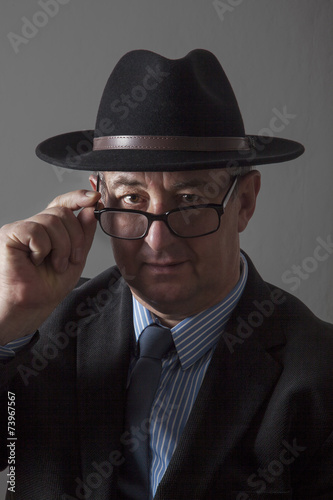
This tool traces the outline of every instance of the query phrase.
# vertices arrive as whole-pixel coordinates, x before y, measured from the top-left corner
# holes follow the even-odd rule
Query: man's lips
[[[180,267],[182,265],[186,263],[186,260],[182,261],[176,260],[178,261],[173,261],[167,260],[169,261],[149,261],[144,263],[148,268],[163,271],[163,270],[167,271],[169,270],[170,271]]]
[[[149,262],[150,261],[146,262],[147,265],[158,266],[163,266],[161,267],[168,266],[177,265],[182,263],[185,261],[163,261]]]

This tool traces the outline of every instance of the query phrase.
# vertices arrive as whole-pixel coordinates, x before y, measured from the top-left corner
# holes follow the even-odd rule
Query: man
[[[304,152],[300,144],[283,139],[246,136],[237,102],[224,72],[215,57],[207,51],[195,50],[180,60],[169,60],[148,51],[131,51],[120,60],[108,80],[99,109],[95,130],[65,134],[46,140],[36,148],[38,157],[54,165],[91,171],[92,191],[77,191],[57,197],[42,213],[1,228],[0,300],[2,373],[1,463],[4,469],[15,454],[8,487],[16,499],[218,499],[333,498],[333,468],[332,327],[316,318],[302,303],[283,291],[262,281],[247,255],[239,251],[239,236],[253,215],[261,179],[253,165],[291,160]],[[94,236],[96,217],[111,240],[117,266],[76,287]]]

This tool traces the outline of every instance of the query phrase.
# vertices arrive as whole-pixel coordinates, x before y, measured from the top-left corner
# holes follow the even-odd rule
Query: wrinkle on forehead
[[[158,186],[170,189],[182,189],[191,187],[196,188],[203,188],[209,184],[215,182],[222,187],[227,186],[230,179],[229,174],[225,171],[207,170],[197,170],[199,171],[169,172],[104,172],[105,182],[108,188],[114,189],[121,186],[140,187],[147,189],[151,186]]]

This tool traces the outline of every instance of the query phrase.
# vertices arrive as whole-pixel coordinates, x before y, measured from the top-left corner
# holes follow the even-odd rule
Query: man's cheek
[[[115,261],[123,277],[129,284],[135,279],[138,274],[139,268],[139,262],[138,249],[134,248],[136,246],[135,242],[129,242],[125,240],[116,240],[114,237],[112,240],[112,247]]]

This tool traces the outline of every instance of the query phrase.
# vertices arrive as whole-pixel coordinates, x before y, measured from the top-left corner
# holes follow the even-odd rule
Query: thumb
[[[54,199],[46,208],[60,207],[64,207],[68,208],[73,211],[78,210],[82,208],[94,206],[102,195],[98,192],[86,190],[77,190],[59,196]]]

